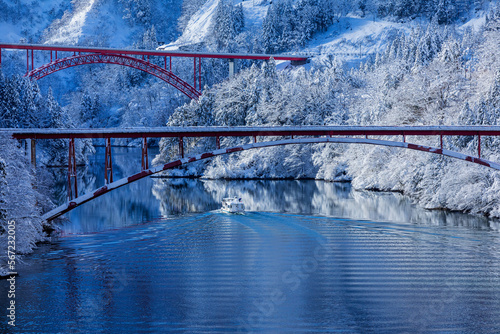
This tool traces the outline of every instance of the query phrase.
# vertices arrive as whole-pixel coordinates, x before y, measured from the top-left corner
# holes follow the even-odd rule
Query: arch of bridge
[[[162,80],[171,85],[192,99],[198,99],[202,94],[192,86],[169,71],[159,66],[144,60],[118,54],[105,54],[93,53],[95,54],[76,55],[58,59],[40,67],[36,68],[29,72],[26,76],[37,80],[61,70],[81,65],[96,64],[113,64],[125,66],[140,70],[152,75]]]

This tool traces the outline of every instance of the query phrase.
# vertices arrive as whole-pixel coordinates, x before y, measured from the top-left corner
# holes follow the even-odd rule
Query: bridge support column
[[[74,198],[78,198],[77,177],[76,168],[76,164],[75,145],[74,138],[71,138],[69,144],[68,168],[68,179],[67,190],[68,194],[67,196],[69,201],[73,199],[73,189],[74,191]]]
[[[184,158],[184,150],[183,141],[183,137],[179,137],[179,154],[181,158]]]
[[[34,168],[36,168],[36,141],[35,139],[31,139],[30,142],[30,149],[31,159],[31,163]]]
[[[111,152],[111,139],[107,137],[106,141],[105,156],[105,184],[112,183],[113,181],[112,157]]]
[[[143,139],[142,150],[142,156],[141,163],[142,171],[149,169],[148,155],[147,146],[147,138],[145,138]]]
[[[216,138],[216,148],[219,149],[220,149],[220,138],[218,135]]]
[[[482,136],[478,135],[478,158],[482,159],[481,158],[481,137]]]
[[[235,60],[233,59],[229,59],[229,77],[232,77],[234,75],[235,69]]]

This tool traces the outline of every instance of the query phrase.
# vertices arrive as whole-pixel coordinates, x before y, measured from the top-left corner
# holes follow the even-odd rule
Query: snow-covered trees
[[[233,6],[232,1],[228,0],[222,0],[218,2],[213,20],[212,33],[211,35],[218,50],[223,51],[236,51],[236,48],[233,46],[236,36],[242,32],[244,27],[244,19],[243,10],[241,5]]]
[[[29,162],[25,154],[18,146],[17,141],[4,135],[0,135],[0,246],[1,250],[0,261],[1,268],[5,265],[7,244],[6,240],[7,222],[13,219],[16,223],[16,252],[19,254],[28,253],[35,247],[35,243],[44,240],[42,221],[40,217],[41,206],[51,202],[46,197],[35,190],[37,183]]]
[[[320,69],[309,72],[302,69],[295,71],[277,71],[273,60],[243,71],[232,79],[206,90],[199,101],[179,108],[174,113],[166,125],[172,126],[199,126],[203,125],[236,126],[268,125],[273,126],[302,125],[347,124],[348,117],[347,106],[350,100],[350,91],[354,81],[342,68],[332,67]],[[316,150],[306,147],[297,146],[272,149],[266,151],[244,152],[238,157],[234,156],[201,163],[187,168],[184,172],[188,175],[204,175],[208,177],[273,177],[282,178],[315,177],[318,166],[314,165],[312,156]],[[178,154],[177,147],[177,140],[165,139],[160,142],[160,152],[154,163],[166,162],[176,158]],[[214,148],[216,141],[209,139],[185,141],[185,153],[190,154],[205,152]],[[248,142],[251,138],[223,138],[221,144],[227,147],[242,142]]]
[[[399,33],[384,53],[378,55],[356,70],[346,70],[341,63],[327,59],[323,62],[315,62],[311,70],[276,71],[271,62],[241,72],[233,78],[205,91],[199,103],[192,103],[176,110],[167,125],[305,125],[328,124],[379,125],[459,125],[500,124],[500,67],[497,42],[500,32],[494,29],[487,30],[485,35],[478,35],[468,28],[461,35],[440,23],[436,15],[427,26],[417,26],[409,33]],[[206,161],[177,172],[186,175],[202,175],[209,178],[268,177],[288,178],[311,177],[338,180],[353,179],[354,187],[405,192],[428,208],[442,207],[500,216],[500,200],[494,194],[500,186],[498,174],[474,165],[437,156],[401,150],[366,146],[313,145],[250,151]],[[477,153],[477,137],[445,138],[445,148],[472,154]],[[482,156],[496,161],[500,155],[498,139],[482,137]],[[164,140],[160,145],[161,153],[156,159],[156,163],[177,159],[177,142]],[[214,150],[214,140],[185,142],[186,155]],[[223,138],[221,144],[226,147],[250,141],[250,138]],[[440,145],[435,139],[411,138],[416,142],[433,146]],[[468,203],[457,200],[456,193],[467,190]]]
[[[61,108],[53,96],[51,88],[46,98],[42,95],[36,82],[19,76],[7,77],[0,73],[0,127],[7,128],[27,128],[70,127],[70,119],[65,110]]]
[[[403,20],[413,19],[417,17],[424,17],[431,20],[435,15],[440,24],[449,24],[453,22],[463,14],[468,12],[472,8],[480,9],[483,1],[463,0],[454,1],[450,0],[374,0],[364,0],[359,2],[359,8],[364,12],[367,10],[381,17],[393,17],[398,20]]]
[[[324,30],[332,24],[334,17],[339,14],[335,10],[336,1],[330,0],[321,1],[315,0],[299,0],[295,6],[291,1],[279,1],[272,4],[269,9],[263,23],[262,44],[264,50],[268,53],[275,53],[286,50],[295,49],[304,46],[306,42],[310,40],[315,32]]]
[[[101,127],[99,120],[101,110],[101,106],[98,95],[90,95],[85,93],[81,98],[80,111],[80,120],[83,127],[90,127],[88,128],[97,127]]]

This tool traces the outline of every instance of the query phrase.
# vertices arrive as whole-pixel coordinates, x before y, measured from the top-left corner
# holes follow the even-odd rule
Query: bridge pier
[[[36,168],[36,140],[34,139],[26,139],[25,143],[26,155],[30,155],[30,161],[33,167]]]
[[[36,140],[34,139],[32,139],[30,140],[31,144],[31,150],[30,148],[31,154],[31,163],[35,169],[36,167]]]
[[[147,139],[148,138],[144,137],[142,147],[142,152],[141,165],[142,171],[149,169],[148,155],[147,146]]]
[[[77,176],[76,169],[76,164],[75,145],[74,138],[71,138],[69,144],[68,167],[67,192],[68,202],[73,199],[73,187],[74,189],[74,198],[78,198]],[[73,180],[74,178],[74,182],[72,182]]]
[[[235,69],[235,60],[233,59],[229,59],[229,77],[232,77],[234,75]]]
[[[478,135],[478,158],[481,159],[481,137],[482,136]]]
[[[111,138],[106,138],[105,159],[105,184],[108,184],[113,182],[113,173],[112,164],[111,143]]]
[[[179,137],[179,154],[181,158],[184,158],[184,152],[183,137]]]

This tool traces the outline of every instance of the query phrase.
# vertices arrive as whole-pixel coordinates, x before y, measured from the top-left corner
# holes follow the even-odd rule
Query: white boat
[[[224,198],[222,201],[222,206],[221,210],[230,213],[240,213],[245,211],[245,207],[241,199],[242,198],[235,197],[233,198]]]

